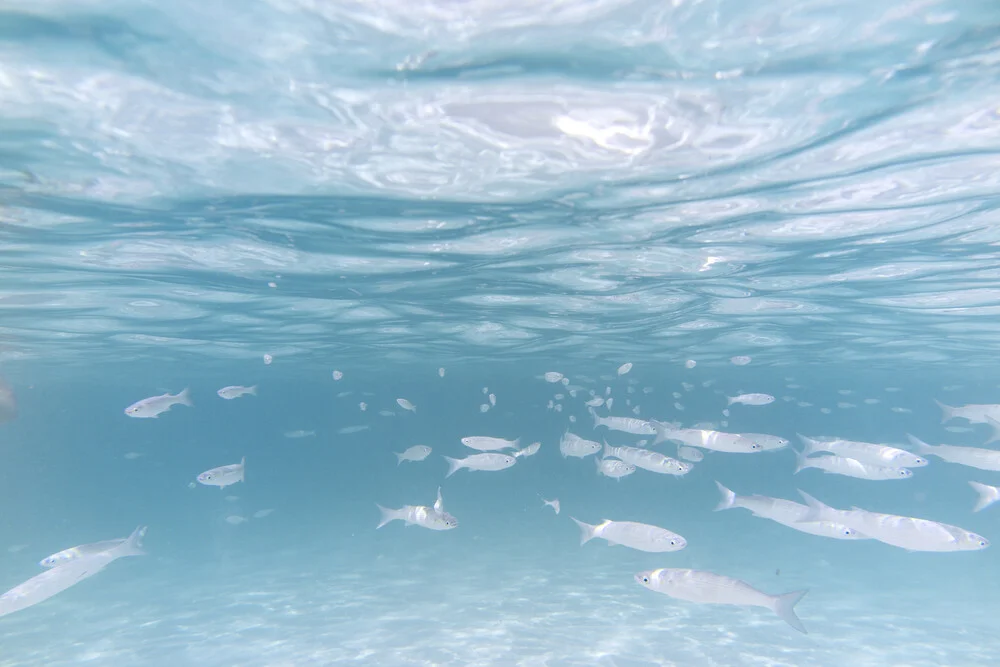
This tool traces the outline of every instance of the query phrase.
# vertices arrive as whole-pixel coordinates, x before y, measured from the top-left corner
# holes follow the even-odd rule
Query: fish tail
[[[833,509],[800,489],[798,491],[805,501],[809,508],[807,512],[796,521],[798,522],[811,522],[823,520],[829,516]]]
[[[240,467],[241,465],[240,474],[240,480],[241,482],[245,482],[245,456],[241,457],[241,462]]]
[[[800,451],[793,448],[791,448],[796,456],[796,467],[793,474],[797,474],[802,470],[806,468],[812,467],[808,460],[808,454],[806,448]]]
[[[194,405],[190,397],[190,392],[189,388],[185,388],[175,396],[179,403],[189,407],[193,407]]]
[[[593,428],[597,429],[596,428],[601,425],[601,420],[597,414],[595,409],[592,407],[587,408],[593,419]]]
[[[906,436],[912,446],[920,453],[925,455],[929,455],[933,454],[934,447],[910,434],[907,433]]]
[[[803,446],[803,452],[805,456],[809,456],[815,453],[826,450],[822,449],[822,444],[817,440],[797,433],[796,435],[800,440]]]
[[[580,542],[581,546],[591,540],[596,536],[597,526],[584,523],[572,517],[570,517],[577,525],[580,529],[581,533]]]
[[[252,385],[254,386],[249,387],[247,393],[251,394],[252,395],[257,396],[257,385]]]
[[[376,503],[376,505],[380,511],[381,515],[380,521],[375,529],[379,529],[392,521],[401,518],[399,515],[402,510],[393,509],[384,507]]]
[[[801,590],[776,596],[774,600],[773,610],[779,617],[796,630],[804,634],[808,634],[807,630],[795,613],[794,610],[795,605],[805,596],[808,590]]]
[[[954,416],[955,408],[951,406],[945,404],[941,402],[934,398],[934,401],[942,411],[942,415],[941,424],[945,423],[955,417]]]
[[[730,397],[726,396],[727,403],[727,407],[731,406],[732,405],[736,402],[736,397]]]
[[[1000,500],[1000,490],[996,487],[991,486],[970,480],[969,484],[979,495],[977,502],[972,512],[978,512],[987,507]]]
[[[656,432],[656,435],[651,446],[655,446],[667,440],[668,439],[667,434],[668,430],[667,425],[662,422],[655,420],[650,420],[650,422],[653,426]]]
[[[514,440],[512,444],[513,448],[519,451],[520,451],[520,446],[521,438],[519,437]]]
[[[148,526],[138,526],[132,533],[127,540],[116,549],[117,555],[121,557],[130,556],[141,556],[146,554],[142,547],[143,539],[148,529]]]
[[[726,510],[735,507],[735,503],[737,497],[735,493],[717,481],[716,480],[716,485],[721,495],[721,499],[714,511]]]
[[[605,457],[614,456],[615,449],[608,444],[606,440],[604,440],[604,447],[602,456]]]
[[[393,452],[397,458],[397,467],[401,464],[404,459],[404,457],[402,453],[397,453]]]
[[[464,463],[461,460],[446,456],[444,456],[449,465],[449,469],[446,475],[446,478],[451,476],[463,467],[464,467]]]
[[[994,442],[1000,441],[1000,422],[991,416],[986,414],[985,418],[987,422],[993,430],[992,434],[985,444],[990,444]]]

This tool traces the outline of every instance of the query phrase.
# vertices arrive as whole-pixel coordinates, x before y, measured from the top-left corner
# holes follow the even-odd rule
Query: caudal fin
[[[672,428],[670,425],[656,420],[650,420],[650,422],[653,426],[656,432],[656,435],[651,446],[655,446],[669,439],[669,435]]]
[[[800,489],[798,491],[805,501],[808,507],[808,511],[797,520],[797,522],[810,522],[826,520],[833,520],[836,511]]]
[[[400,513],[402,510],[393,509],[384,507],[376,503],[376,505],[380,511],[381,515],[380,521],[376,528],[378,529],[392,521],[401,518]]]
[[[994,442],[1000,441],[1000,421],[989,415],[984,417],[993,430],[992,434],[985,444],[990,444]]]
[[[804,456],[808,456],[818,452],[829,451],[823,448],[823,444],[818,440],[796,433],[802,444]]]
[[[802,470],[806,468],[812,467],[808,460],[808,456],[806,448],[800,451],[793,448],[791,448],[796,456],[796,467],[793,474],[797,474]]]
[[[917,452],[926,455],[933,455],[935,447],[934,447],[910,434],[907,433],[906,436],[911,445],[914,447]]]
[[[597,429],[596,428],[601,425],[601,418],[597,415],[596,410],[591,406],[588,410],[591,415],[593,419],[593,428]]]
[[[718,511],[730,509],[736,506],[735,504],[737,496],[734,492],[717,481],[716,480],[716,485],[721,494],[721,498],[719,503],[713,511]]]
[[[969,481],[969,485],[980,495],[972,512],[978,512],[1000,500],[1000,488],[973,481]]]
[[[581,533],[580,542],[581,546],[596,537],[596,533],[598,526],[584,523],[572,517],[570,517],[577,525],[580,529]]]
[[[774,611],[779,617],[796,630],[804,634],[808,634],[807,630],[793,610],[795,606],[804,596],[809,590],[799,590],[774,597]]]
[[[190,396],[190,392],[189,388],[185,388],[185,389],[178,393],[175,398],[176,398],[178,403],[190,407],[194,406]]]
[[[146,555],[142,547],[143,539],[148,529],[148,526],[138,526],[132,533],[123,543],[116,547],[113,551],[115,557],[139,556]]]
[[[462,468],[464,465],[462,460],[457,459],[446,456],[444,456],[449,465],[449,469],[446,475],[446,478],[449,477]]]
[[[257,396],[257,385],[252,385],[254,386],[249,387],[247,393],[254,396]]]
[[[404,455],[401,453],[397,453],[393,452],[397,458],[397,466],[401,464],[404,459]]]
[[[955,417],[954,416],[955,408],[951,406],[945,404],[935,399],[933,400],[939,407],[942,411],[942,415],[941,424],[945,423]]]
[[[616,448],[609,445],[605,439],[604,442],[604,448],[602,456],[606,458],[609,457],[614,457]]]

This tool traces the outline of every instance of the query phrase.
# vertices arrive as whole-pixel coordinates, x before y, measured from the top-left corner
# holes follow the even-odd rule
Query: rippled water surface
[[[873,482],[796,468],[791,448],[746,457],[710,451],[682,479],[642,472],[619,481],[596,476],[594,460],[558,456],[565,431],[617,446],[645,439],[595,426],[590,412],[753,434],[831,436],[908,447],[907,433],[935,443],[982,447],[990,424],[941,419],[937,405],[1000,404],[1000,4],[983,0],[771,0],[407,0],[7,0],[0,8],[0,373],[0,478],[0,591],[39,573],[38,560],[67,547],[117,537],[148,523],[147,558],[128,558],[38,606],[0,618],[0,666],[110,665],[642,665],[990,665],[1000,648],[993,629],[997,547],[969,554],[911,553],[888,545],[806,536],[740,510],[716,513],[717,480],[741,493],[796,499],[800,488],[831,504],[940,520],[1000,541],[994,512],[974,513],[970,481],[998,484],[997,472],[933,460],[906,480]],[[634,572],[661,566],[726,572],[771,593],[810,589],[798,610],[811,634],[801,637],[767,610],[693,605],[641,589]],[[570,517],[644,521],[679,531],[689,545],[677,554],[648,554],[595,541],[582,546]],[[465,456],[459,437],[519,437],[543,447],[504,472],[448,472],[442,456]],[[433,504],[438,485],[460,528],[438,533],[394,523],[376,532],[376,505]],[[122,411],[140,398],[186,388],[193,400],[154,419],[128,419]],[[220,492],[193,482],[199,472],[247,457],[246,480]],[[725,408],[725,396],[767,391],[774,404]],[[392,455],[418,443],[434,447],[427,461],[397,465]],[[259,393],[227,403],[214,392],[230,384],[256,385]],[[558,517],[540,501],[554,496],[564,504]]]

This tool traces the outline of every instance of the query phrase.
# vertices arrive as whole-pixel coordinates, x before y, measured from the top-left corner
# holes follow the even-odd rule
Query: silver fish
[[[572,457],[583,458],[590,455],[595,454],[601,450],[601,444],[593,441],[587,440],[566,430],[560,441],[559,449],[563,458]]]
[[[639,468],[662,474],[667,474],[679,476],[687,474],[693,467],[690,463],[682,462],[654,451],[624,446],[614,447],[604,442],[604,457],[618,458]]]
[[[833,455],[827,455],[809,458],[802,452],[797,452],[797,465],[794,473],[796,474],[805,469],[812,468],[820,469],[827,473],[836,474],[862,479],[878,481],[908,479],[912,477],[912,473],[909,469],[863,463],[854,459]]]
[[[495,451],[507,449],[518,449],[520,445],[520,438],[509,440],[495,437],[483,436],[470,436],[461,438],[462,444],[472,449],[480,451]]]
[[[805,456],[820,452],[829,452],[844,457],[856,460],[866,464],[899,468],[922,467],[928,464],[927,460],[908,451],[899,448],[878,444],[845,440],[837,438],[822,440],[797,434],[803,444]]]
[[[397,460],[397,465],[401,464],[403,461],[416,462],[422,461],[428,457],[432,451],[431,447],[424,445],[416,445],[410,447],[401,453],[395,453]]]
[[[762,406],[774,402],[774,396],[768,394],[758,393],[749,393],[740,395],[733,397],[727,397],[727,405],[740,404],[751,406]]]
[[[135,418],[156,418],[161,414],[169,410],[174,405],[184,405],[193,408],[193,404],[190,398],[189,389],[186,388],[174,396],[168,393],[143,399],[127,407],[124,412],[127,416]]]
[[[580,529],[581,533],[580,544],[582,545],[595,538],[605,539],[610,545],[623,545],[640,551],[656,553],[679,551],[687,546],[687,542],[682,536],[660,527],[642,523],[627,521],[618,521],[604,520],[601,524],[591,525],[570,517]]]
[[[457,459],[444,456],[450,467],[445,477],[449,477],[459,470],[465,468],[470,470],[487,471],[500,471],[511,467],[516,464],[517,460],[515,456],[500,453],[490,452],[489,453],[475,454],[462,459]]]
[[[204,485],[217,486],[223,489],[227,486],[240,482],[245,482],[245,457],[243,457],[240,463],[221,466],[211,469],[199,474],[196,479],[200,483]]]
[[[221,388],[217,391],[217,395],[226,400],[232,400],[247,395],[257,396],[257,385],[247,387],[245,386],[229,386]]]
[[[800,519],[809,512],[808,506],[788,500],[757,495],[747,496],[739,496],[718,482],[715,482],[722,496],[714,511],[720,511],[735,508],[743,508],[749,510],[755,516],[771,520],[787,527],[809,534],[837,539],[871,539],[852,528],[832,521],[820,521],[804,522]]]
[[[632,474],[636,471],[636,467],[633,465],[620,460],[608,458],[599,459],[595,458],[596,467],[599,474],[615,479],[619,479]]]
[[[907,437],[917,450],[926,456],[935,456],[945,461],[983,470],[994,471],[1000,471],[1000,451],[977,447],[971,447],[947,445],[932,446],[908,434]]]
[[[437,531],[449,530],[458,527],[458,520],[444,509],[440,486],[438,488],[436,501],[432,507],[407,505],[398,509],[387,508],[376,504],[381,513],[381,518],[376,530],[395,520],[402,520],[407,526],[414,525]]]

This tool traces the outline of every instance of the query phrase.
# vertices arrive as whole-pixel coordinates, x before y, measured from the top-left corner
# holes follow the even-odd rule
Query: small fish
[[[397,398],[396,403],[402,408],[407,411],[416,412],[416,406],[406,399],[404,398]]]
[[[298,439],[302,438],[315,436],[316,431],[310,430],[309,431],[303,430],[292,430],[284,433],[284,437],[291,439]]]
[[[768,394],[760,393],[750,393],[748,394],[743,394],[733,397],[727,397],[727,405],[740,404],[751,406],[760,406],[767,405],[775,401],[774,397]]]
[[[389,410],[380,410],[378,415],[385,417],[395,417],[396,415],[397,414],[393,411]]]
[[[368,406],[367,403],[363,401],[359,403],[359,408],[361,412],[367,411]]]
[[[490,405],[486,403],[482,403],[484,404],[481,404],[479,409],[481,413],[485,413],[489,411],[490,409]]]
[[[257,385],[247,387],[245,386],[229,386],[221,388],[217,391],[217,395],[226,400],[232,400],[247,395],[257,396]]]
[[[507,449],[518,449],[520,446],[520,438],[512,440],[508,440],[500,438],[487,436],[468,436],[461,438],[462,444],[472,449],[485,452],[502,450]]]
[[[488,397],[490,405],[495,407],[496,403],[496,398],[495,394],[491,393],[490,393]]]
[[[134,460],[142,456],[142,454],[137,452],[129,452],[124,455],[124,459],[130,460]]]
[[[838,402],[837,407],[841,409],[850,409],[855,408],[858,406],[856,404],[848,402]]]
[[[265,365],[269,365],[271,364],[273,360],[273,356],[269,354],[264,354],[263,357],[263,361]]]
[[[744,366],[752,362],[752,358],[749,356],[741,355],[739,356],[735,356],[730,359],[731,363],[738,366]]]
[[[900,407],[896,406],[898,407],[893,407],[892,406],[891,411],[898,413],[904,414],[908,414],[912,413],[912,410],[908,408],[902,407]]]
[[[217,467],[204,472],[198,475],[196,481],[204,485],[217,486],[221,489],[236,483],[245,481],[245,458],[244,456],[239,464],[233,464]]]
[[[808,591],[802,590],[774,596],[761,592],[740,580],[706,571],[687,569],[672,569],[662,568],[637,573],[634,578],[636,582],[648,589],[680,600],[703,604],[720,604],[763,607],[771,610],[793,628],[806,635],[806,629],[793,610],[795,606]]]
[[[946,426],[944,430],[954,433],[968,433],[973,431],[972,427],[960,426]]]
[[[604,520],[601,524],[591,525],[570,517],[580,529],[581,533],[580,542],[581,546],[595,538],[605,539],[610,545],[622,545],[640,551],[655,553],[673,552],[684,549],[687,545],[685,538],[671,531],[655,526],[637,522]]]
[[[269,508],[263,509],[257,511],[252,515],[254,519],[258,519],[266,517],[273,513],[276,510]]]
[[[871,539],[846,525],[830,521],[815,521],[807,522],[800,520],[811,511],[806,505],[782,499],[758,495],[740,496],[716,481],[716,485],[721,494],[721,499],[714,511],[720,511],[736,508],[748,509],[754,516],[767,519],[804,533],[836,539],[846,540]]]
[[[941,422],[944,423],[953,419],[964,419],[972,423],[987,423],[988,416],[996,419],[1000,419],[1000,404],[972,404],[961,406],[950,406],[935,400],[935,402],[942,411],[942,417]]]
[[[886,480],[909,479],[913,476],[909,469],[882,465],[875,465],[864,463],[855,459],[834,455],[827,455],[810,458],[803,452],[797,452],[797,464],[794,474],[809,468],[820,469],[827,473],[837,474],[867,480]]]
[[[875,405],[880,403],[880,399],[874,398],[866,398],[863,402],[867,405]]]
[[[900,468],[909,467],[921,467],[929,465],[927,459],[902,449],[885,445],[845,440],[837,438],[829,439],[812,438],[797,434],[803,444],[803,453],[807,456],[821,452],[829,452],[844,457],[854,459],[867,464]]]
[[[239,525],[249,520],[244,517],[239,515],[231,515],[224,518],[226,522],[232,525]]]
[[[695,360],[686,360],[684,366],[688,369],[692,369],[696,367],[697,363]]]
[[[8,553],[15,553],[19,552],[23,550],[29,546],[28,544],[16,544],[8,547],[7,550]]]
[[[481,391],[484,396],[488,394],[489,392],[489,388],[486,386],[484,386],[481,390]]]
[[[553,398],[558,401],[561,401],[565,399],[565,395],[561,393],[556,393]]]
[[[546,382],[553,383],[559,383],[564,377],[560,372],[551,371],[547,372],[543,376]]]
[[[194,407],[190,398],[189,389],[186,388],[174,396],[168,393],[157,396],[146,398],[136,402],[125,409],[125,414],[130,417],[137,418],[156,418],[161,414],[169,410],[174,405],[184,405],[190,407]]]
[[[619,479],[632,474],[636,471],[636,467],[633,465],[620,460],[608,458],[594,458],[598,474],[600,474],[615,479]]]
[[[548,506],[552,508],[557,515],[560,513],[560,501],[557,499],[549,500],[542,498],[543,504],[544,506]]]
[[[969,481],[969,485],[977,492],[979,497],[975,506],[972,512],[978,512],[986,508],[1000,500],[1000,488],[973,481]]]
[[[595,429],[602,426],[609,429],[636,435],[655,435],[657,431],[653,423],[648,421],[634,418],[609,416],[603,418],[598,416],[595,410],[590,409],[594,424]]]
[[[358,433],[369,429],[371,426],[364,424],[366,425],[356,425],[344,427],[338,430],[338,434],[345,434],[343,435]]]
[[[381,514],[380,523],[375,527],[378,529],[395,520],[402,520],[407,526],[414,525],[433,530],[441,531],[453,529],[459,525],[456,518],[445,510],[443,503],[440,487],[438,488],[436,501],[432,507],[407,505],[398,509],[387,508],[376,504]]]
[[[534,455],[540,450],[541,444],[540,442],[535,442],[522,449],[515,451],[513,455],[516,457],[529,457]]]
[[[343,391],[338,393],[336,396],[338,398],[343,398],[351,395],[355,392],[352,390],[346,390],[348,391]]]
[[[416,445],[410,447],[401,453],[395,453],[398,465],[405,461],[412,462],[417,462],[425,460],[432,452],[432,448],[425,445]]]
[[[342,379],[343,377],[343,373],[339,370],[333,370],[332,375],[332,377],[334,381],[338,381]]]
[[[225,500],[229,502],[237,502],[240,498],[239,496],[233,495],[227,495],[226,497],[225,495]]]
[[[918,439],[911,435],[907,434],[910,443],[922,454],[926,456],[934,456],[948,462],[989,471],[1000,471],[1000,451],[981,447],[973,447],[946,445],[932,446]]]
[[[562,458],[572,457],[583,458],[590,455],[595,454],[600,451],[602,447],[600,443],[584,439],[568,431],[561,438],[559,447]]]
[[[853,394],[853,390],[847,389],[842,389],[837,392],[841,395],[847,396]]]
[[[464,468],[474,471],[500,471],[511,467],[516,464],[517,460],[514,456],[493,452],[484,453],[471,455],[463,459],[457,459],[445,456],[449,469],[445,477],[449,477],[458,471]]]
[[[704,458],[704,454],[699,450],[690,446],[680,445],[678,447],[678,458],[690,462],[701,462]]]
[[[605,441],[603,457],[608,458],[618,458],[637,467],[656,473],[682,476],[688,473],[693,467],[690,463],[682,462],[654,451],[625,446],[613,447]]]
[[[630,362],[628,362],[621,365],[617,370],[617,375],[622,376],[630,372],[634,365]]]

